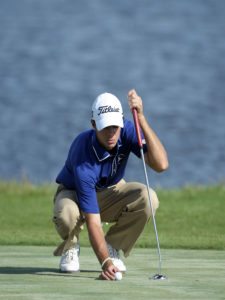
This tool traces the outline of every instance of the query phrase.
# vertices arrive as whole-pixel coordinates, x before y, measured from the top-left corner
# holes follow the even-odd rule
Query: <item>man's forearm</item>
[[[87,214],[86,217],[86,221],[89,237],[90,242],[95,253],[101,265],[103,263],[105,259],[109,257],[108,249],[106,243],[100,220],[100,218],[96,215],[91,215]]]
[[[108,256],[108,251],[105,240],[104,235],[102,228],[99,228],[99,227],[95,225],[88,229],[89,234],[89,238],[94,251],[100,263],[102,263]]]
[[[139,115],[139,120],[140,126],[144,135],[148,151],[146,154],[147,158],[147,162],[150,167],[156,171],[160,172],[168,168],[168,162],[166,150],[160,141],[155,133],[149,125],[147,121],[144,116],[145,115],[141,115],[140,117]]]
[[[132,113],[133,109],[136,109],[139,122],[141,128],[143,132],[146,142],[148,151],[145,155],[145,160],[148,165],[153,169],[158,172],[160,172],[168,168],[168,161],[166,151],[154,131],[152,130],[144,116],[143,109],[142,99],[141,98],[134,89],[133,89],[128,92],[128,102]]]

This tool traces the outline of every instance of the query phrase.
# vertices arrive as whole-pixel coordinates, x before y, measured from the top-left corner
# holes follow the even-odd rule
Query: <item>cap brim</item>
[[[122,115],[117,116],[113,115],[112,118],[106,117],[108,118],[103,118],[99,120],[96,121],[96,126],[98,131],[99,131],[107,127],[112,126],[117,126],[123,128],[124,126],[123,119],[124,118],[120,116]]]

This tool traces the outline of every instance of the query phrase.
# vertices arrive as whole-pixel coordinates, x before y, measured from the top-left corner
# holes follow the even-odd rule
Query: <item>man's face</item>
[[[95,127],[96,131],[96,135],[99,142],[104,148],[108,151],[112,150],[116,145],[120,136],[120,134],[121,128],[117,126],[110,126],[98,131]]]

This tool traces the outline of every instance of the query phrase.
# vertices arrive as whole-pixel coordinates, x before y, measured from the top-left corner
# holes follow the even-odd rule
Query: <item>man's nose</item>
[[[109,133],[111,134],[115,134],[116,130],[117,129],[113,126],[109,126]]]

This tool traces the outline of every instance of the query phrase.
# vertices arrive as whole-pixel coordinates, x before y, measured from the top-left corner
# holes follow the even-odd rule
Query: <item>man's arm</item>
[[[100,216],[101,215],[97,214],[84,213],[85,218],[87,226],[89,237],[90,242],[95,253],[101,265],[104,262],[103,270],[101,274],[102,279],[110,280],[114,280],[115,278],[115,273],[119,271],[113,264],[111,260],[109,259],[107,260],[109,257],[108,249],[106,243],[103,230],[102,229],[101,221]]]
[[[137,110],[137,114],[140,126],[144,135],[148,151],[145,154],[145,160],[148,165],[149,166],[154,170],[158,172],[162,172],[168,168],[168,162],[166,150],[153,130],[148,123],[144,115],[143,110],[142,100],[140,96],[138,96],[138,95],[134,89],[129,91],[128,96],[129,105],[132,112],[133,107]]]

